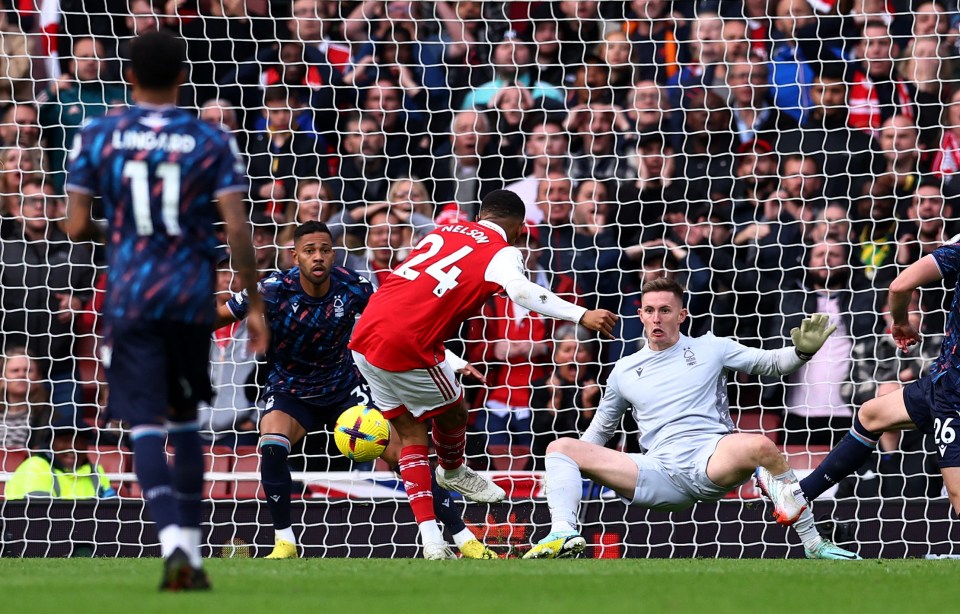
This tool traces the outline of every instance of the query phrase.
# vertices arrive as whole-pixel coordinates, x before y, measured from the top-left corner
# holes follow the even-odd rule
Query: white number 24
[[[129,179],[132,198],[133,217],[138,235],[145,236],[154,234],[154,227],[150,205],[150,195],[151,185],[147,161],[137,160],[128,160],[123,167],[123,177]],[[162,182],[161,201],[161,215],[167,235],[181,235],[179,222],[181,170],[180,164],[165,162],[157,165],[156,178]]]
[[[441,297],[448,291],[457,286],[457,279],[463,270],[454,264],[473,252],[473,247],[465,246],[458,250],[434,262],[425,268],[423,272],[434,278],[438,282],[433,291],[437,297]],[[423,238],[414,249],[419,250],[426,248],[426,250],[411,257],[392,273],[409,280],[414,280],[422,273],[414,268],[424,263],[438,254],[445,242],[441,236],[431,234]]]

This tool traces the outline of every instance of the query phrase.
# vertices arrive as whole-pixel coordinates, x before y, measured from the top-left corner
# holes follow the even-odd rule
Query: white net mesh
[[[957,231],[954,173],[960,170],[960,117],[956,100],[958,14],[954,2],[782,0],[778,2],[545,2],[133,1],[7,0],[0,32],[0,209],[4,411],[0,431],[5,480],[29,453],[51,448],[44,428],[63,420],[82,422],[90,462],[101,465],[121,499],[139,498],[124,428],[105,412],[108,392],[97,356],[104,264],[101,249],[69,242],[62,233],[64,164],[68,145],[83,122],[123,104],[129,97],[122,74],[131,36],[160,26],[186,39],[190,71],[180,103],[235,133],[247,163],[258,267],[265,273],[294,266],[289,248],[297,222],[325,220],[340,247],[339,261],[378,283],[434,225],[472,218],[483,195],[503,186],[522,195],[531,229],[524,251],[533,280],[589,308],[606,308],[621,315],[615,341],[598,341],[496,297],[447,345],[482,368],[490,384],[466,386],[471,418],[467,461],[509,489],[506,504],[465,507],[470,525],[494,544],[522,546],[547,528],[541,470],[546,444],[589,425],[612,363],[640,347],[639,289],[646,279],[674,276],[689,289],[690,335],[712,333],[771,350],[789,344],[789,331],[808,313],[825,311],[840,328],[813,362],[783,381],[736,375],[729,388],[731,412],[740,429],[773,438],[800,474],[817,465],[848,428],[856,406],[918,378],[937,355],[951,296],[943,286],[925,290],[911,307],[925,336],[919,350],[899,355],[889,337],[885,290],[899,270],[938,247]],[[213,513],[208,544],[217,552],[247,553],[242,544],[272,541],[258,485],[257,424],[263,369],[247,351],[244,326],[216,330],[211,360],[215,402],[201,410]],[[317,433],[294,460],[306,545],[321,555],[408,555],[416,542],[402,486],[390,471],[363,473],[326,452],[326,437]],[[629,512],[608,492],[589,488],[581,514],[594,555],[782,554],[786,538],[745,504],[758,495],[749,485],[732,493],[729,502],[674,516]],[[942,513],[941,484],[931,442],[917,432],[883,438],[881,455],[831,494],[855,502],[836,508],[841,519],[876,516],[880,502],[910,499],[919,512],[899,508],[857,542],[871,548],[893,543],[920,555],[948,542],[944,530],[912,537],[907,519]],[[47,554],[74,540],[84,521],[117,503],[65,502],[33,517],[61,518],[72,528],[5,536],[4,543],[41,544]],[[141,521],[142,509],[121,521],[115,534],[88,540],[122,549],[152,542]],[[611,445],[632,453],[639,449],[630,419]],[[227,270],[219,291],[237,290]]]

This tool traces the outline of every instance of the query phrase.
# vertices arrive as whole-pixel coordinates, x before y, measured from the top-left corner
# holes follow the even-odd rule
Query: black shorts
[[[209,368],[211,333],[209,327],[168,321],[111,320],[106,327],[103,355],[109,389],[109,410],[112,417],[126,421],[130,427],[147,424],[163,424],[166,420],[184,421],[196,418],[198,404],[202,401],[209,402],[212,396]]]
[[[308,432],[326,430],[332,433],[337,419],[343,411],[357,405],[372,406],[369,387],[363,382],[349,392],[345,397],[331,403],[326,403],[321,399],[302,399],[296,396],[282,392],[270,392],[264,397],[265,404],[264,415],[275,411],[279,411],[292,417]]]
[[[960,400],[960,392],[952,372],[945,372],[933,377],[925,376],[907,385],[903,390],[903,397],[906,410],[919,431],[933,435],[939,454],[938,467],[960,467]]]

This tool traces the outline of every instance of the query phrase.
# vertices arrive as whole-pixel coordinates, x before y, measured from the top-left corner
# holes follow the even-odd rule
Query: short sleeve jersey
[[[431,367],[444,361],[444,341],[454,336],[463,322],[477,313],[490,296],[502,291],[500,284],[488,280],[487,270],[496,255],[504,250],[516,251],[492,224],[478,222],[442,226],[424,237],[403,263],[392,272],[374,296],[357,325],[350,347],[360,353],[373,365],[387,371],[398,372]],[[522,264],[517,262],[518,275],[522,275]]]
[[[107,235],[108,286],[104,307],[105,318],[175,321],[210,326],[215,318],[214,283],[218,241],[214,228],[221,218],[214,200],[225,193],[248,190],[245,172],[235,141],[226,133],[173,106],[154,107],[138,106],[90,121],[76,137],[70,156],[67,190],[101,197],[108,224]]]
[[[346,397],[362,380],[347,346],[357,318],[364,311],[373,292],[371,284],[358,274],[341,267],[331,269],[331,286],[324,297],[312,297],[304,292],[299,281],[299,267],[284,272],[275,272],[261,281],[258,287],[264,299],[266,314],[271,334],[271,341],[267,356],[268,366],[267,391],[295,395],[302,399],[332,404]],[[234,295],[226,305],[239,318],[246,317],[249,307],[245,291]]]

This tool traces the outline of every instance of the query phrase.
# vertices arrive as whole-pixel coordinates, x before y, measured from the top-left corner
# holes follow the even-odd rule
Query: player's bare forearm
[[[902,324],[907,322],[908,308],[914,291],[919,288],[928,284],[942,279],[942,275],[936,261],[932,255],[927,255],[904,270],[890,285],[888,298],[890,306],[891,315],[895,323]]]
[[[93,196],[84,192],[70,191],[68,195],[67,216],[65,224],[65,232],[72,241],[78,242],[91,240],[101,242],[105,240],[104,232],[94,221],[91,216]]]
[[[222,304],[217,307],[216,319],[214,325],[214,330],[224,327],[240,320],[235,316],[231,309],[226,304]]]
[[[230,249],[232,263],[236,270],[243,286],[247,290],[249,305],[253,310],[262,312],[262,304],[257,288],[257,273],[254,248],[252,242],[249,223],[247,219],[240,192],[231,192],[219,196],[218,207],[227,228],[227,238]]]

